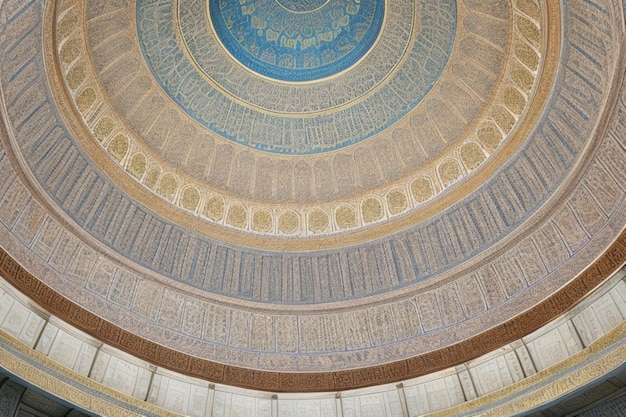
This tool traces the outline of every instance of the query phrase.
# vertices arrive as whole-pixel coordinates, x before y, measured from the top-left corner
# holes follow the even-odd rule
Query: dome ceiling
[[[279,82],[249,72],[250,63],[231,58],[216,37],[234,36],[212,20],[228,22],[233,32],[235,18],[250,21],[239,25],[253,29],[258,23],[257,3],[215,12],[204,2],[138,2],[118,10],[79,3],[58,14],[58,35],[49,39],[59,56],[47,64],[64,75],[56,99],[78,110],[76,141],[116,186],[167,219],[158,220],[149,240],[164,238],[162,253],[173,261],[166,265],[125,221],[116,221],[115,229],[105,220],[107,232],[116,238],[107,245],[122,255],[164,276],[212,293],[264,303],[305,304],[351,300],[386,293],[442,273],[499,241],[529,213],[522,211],[498,225],[491,219],[457,223],[466,229],[464,238],[452,230],[435,231],[450,241],[458,241],[449,256],[446,240],[429,238],[438,218],[451,215],[440,208],[473,191],[472,176],[486,179],[479,166],[485,163],[492,171],[507,159],[487,157],[501,145],[515,148],[522,142],[505,136],[523,123],[541,66],[541,48],[545,48],[538,23],[542,18],[538,7],[528,9],[534,20],[505,2],[496,2],[488,11],[461,7],[463,27],[456,51],[451,51],[456,31],[456,4],[443,2],[388,4],[380,39],[359,65],[335,76],[304,84]],[[345,175],[360,185],[371,175],[389,179],[382,190],[359,187],[344,196],[318,202],[316,187],[334,189],[332,178],[316,177],[315,167],[332,162],[337,169],[323,168],[325,175]],[[388,63],[376,83],[336,108],[301,90],[323,92],[327,84],[348,85],[382,67],[378,62]],[[364,13],[382,16],[381,5],[364,3],[350,14],[344,2],[329,2],[311,12],[284,12],[292,19],[323,19],[332,28],[334,15],[339,20]],[[277,113],[249,105],[253,99],[278,102],[281,97],[296,101],[307,97],[321,110],[305,115],[283,108]],[[279,144],[292,142],[309,156],[284,157],[285,147],[259,151],[244,135]],[[134,202],[114,188],[102,204],[124,199],[129,209],[101,207],[115,217],[137,216]],[[180,176],[200,148],[215,154],[193,164],[212,164],[207,176]],[[402,163],[399,154],[419,154],[421,148],[432,148],[436,166]],[[103,216],[90,209],[94,202],[76,208],[94,213],[82,227],[102,242],[104,229],[97,231]],[[225,272],[209,259],[212,252],[220,258],[232,253],[241,265]],[[333,283],[343,267],[363,269],[349,276],[350,288]],[[326,152],[306,146],[312,131],[330,145]],[[253,286],[257,279],[282,294],[259,293]],[[367,126],[384,132],[358,145]],[[286,164],[292,167],[263,173],[254,160],[276,167]],[[404,242],[408,235],[421,240],[420,234],[432,241],[418,246]],[[253,190],[264,188],[263,181],[277,181],[258,199]],[[218,133],[250,123],[240,135]],[[531,210],[548,190],[539,191],[527,205]],[[531,56],[526,64],[516,56],[515,46]],[[284,129],[265,129],[260,125],[271,119]],[[413,256],[415,266],[404,271],[389,264],[391,259],[408,268]],[[359,252],[370,252],[374,264],[368,265]],[[400,164],[410,169],[408,178],[397,171]],[[301,126],[302,137],[285,139]],[[540,74],[550,83],[554,68]],[[332,152],[346,140],[354,146]],[[171,238],[185,244],[187,248],[171,246]],[[334,248],[348,257],[323,253]],[[424,96],[440,80],[432,98]],[[514,18],[527,34],[514,30]],[[416,217],[433,218],[414,226]],[[186,156],[177,167],[175,154]],[[447,126],[453,126],[450,136],[441,132]],[[540,108],[545,97],[538,97],[534,104]],[[185,265],[184,270],[174,271],[173,264]],[[470,55],[486,56],[468,62]],[[393,120],[399,120],[392,128],[384,129]],[[161,236],[171,227],[172,237]],[[328,262],[325,272],[318,259]],[[340,39],[329,44],[339,49]],[[437,138],[423,135],[430,129]],[[441,142],[438,151],[430,142]],[[242,278],[249,283],[232,285]],[[291,194],[285,186],[291,178]],[[269,269],[259,273],[258,264]],[[400,234],[388,237],[395,228]]]
[[[518,316],[564,286],[598,256],[623,232],[625,210],[619,194],[624,185],[623,140],[604,137],[621,69],[620,11],[615,2],[581,3],[492,0],[313,0],[309,1],[145,0],[90,1],[62,0],[11,8],[15,1],[1,2],[3,60],[0,75],[6,170],[21,179],[2,190],[32,209],[28,226],[9,223],[2,247],[42,282],[82,308],[145,343],[170,349],[190,365],[196,361],[209,369],[236,369],[333,380],[332,373],[362,369],[373,373],[369,383],[345,383],[345,388],[388,380],[384,365],[415,373],[421,355],[458,345]],[[457,361],[482,351],[473,345]],[[120,347],[133,352],[136,347],[120,342]]]

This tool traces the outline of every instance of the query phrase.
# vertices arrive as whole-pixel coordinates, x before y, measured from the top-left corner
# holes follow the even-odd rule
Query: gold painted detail
[[[526,101],[524,97],[515,87],[509,87],[504,90],[503,98],[503,102],[507,108],[517,115],[521,114],[526,105]]]
[[[68,87],[73,90],[77,89],[83,82],[87,76],[86,64],[84,60],[82,60],[75,64],[69,71],[66,76],[66,79]]]
[[[96,101],[97,99],[97,94],[95,90],[91,87],[87,87],[81,91],[76,97],[75,103],[79,111],[83,113],[87,112]]]
[[[538,80],[542,55],[542,39],[545,34],[541,27],[542,9],[537,0],[515,0],[513,6],[511,49],[506,72],[492,103],[472,133],[465,141],[450,149],[437,160],[397,182],[372,191],[366,196],[357,197],[349,201],[293,206],[277,203],[272,205],[232,198],[168,166],[161,156],[155,155],[143,145],[116,115],[99,87],[84,44],[84,14],[81,9],[85,4],[77,0],[69,0],[64,11],[57,16],[56,41],[59,67],[78,112],[100,146],[129,176],[160,197],[206,222],[261,235],[293,235],[330,234],[358,228],[405,214],[427,203],[441,192],[479,168],[505,142],[525,113]],[[140,77],[136,84],[143,92],[157,88],[149,77]]]
[[[407,196],[403,190],[399,189],[394,189],[387,194],[387,205],[391,214],[393,215],[401,213],[405,211],[408,207],[408,201]]]
[[[328,228],[329,224],[329,219],[327,215],[322,210],[316,209],[308,215],[308,219],[309,227],[310,231],[314,233],[319,233],[324,231]]]
[[[144,154],[138,153],[132,156],[130,163],[128,171],[137,179],[141,179],[146,171],[147,164],[147,160]]]
[[[200,195],[198,190],[194,187],[188,187],[182,192],[181,202],[181,206],[187,210],[191,211],[195,211],[199,205],[200,199]]]
[[[379,220],[383,218],[384,214],[382,203],[379,199],[374,197],[369,198],[365,199],[361,206],[362,214],[363,218],[366,223],[371,223]]]
[[[477,168],[487,158],[484,152],[478,144],[474,142],[469,142],[461,147],[460,154],[461,159],[465,166],[470,170]]]
[[[203,215],[208,218],[215,221],[219,221],[223,218],[225,209],[225,205],[224,201],[221,197],[217,196],[212,196],[205,202]]]
[[[516,5],[519,10],[520,11],[528,16],[535,21],[541,21],[541,11],[539,5],[533,0],[517,0]]]
[[[521,40],[516,40],[514,48],[514,54],[529,70],[534,71],[538,70],[540,58],[538,52],[529,45]]]
[[[535,78],[528,68],[524,67],[519,60],[515,60],[512,62],[511,77],[514,83],[525,92],[528,93],[530,92],[534,84]]]
[[[438,173],[441,181],[444,187],[448,187],[462,177],[462,172],[458,163],[455,159],[451,159],[444,160],[438,168]]]
[[[62,64],[68,65],[72,63],[83,51],[83,44],[81,39],[76,35],[65,42],[61,47],[59,53],[59,58]]]
[[[144,183],[149,189],[154,190],[154,189],[161,174],[161,169],[158,167],[156,167],[151,169],[144,180]]]
[[[497,125],[503,132],[508,133],[511,131],[516,121],[515,117],[513,115],[510,110],[502,106],[496,106],[492,111],[492,116]]]
[[[178,183],[175,177],[172,174],[168,173],[161,178],[158,190],[158,194],[159,194],[168,200],[172,201],[178,189]]]
[[[254,212],[253,217],[253,228],[255,231],[267,233],[272,229],[273,225],[273,218],[271,213],[268,210],[262,209]]]
[[[75,7],[71,8],[58,19],[57,30],[57,34],[61,39],[66,37],[79,27],[79,17],[78,8]]]
[[[426,176],[422,176],[415,179],[411,184],[411,191],[414,199],[419,203],[424,202],[431,198],[434,194],[432,183],[432,179]]]
[[[279,217],[279,229],[282,233],[290,235],[296,232],[299,226],[299,222],[298,215],[292,211],[287,211]]]
[[[128,151],[129,147],[129,142],[127,137],[123,134],[117,134],[111,142],[108,147],[109,152],[113,158],[117,161],[121,161],[126,155]]]
[[[480,143],[487,152],[493,152],[498,146],[502,138],[497,126],[491,121],[487,121],[480,125],[476,132],[477,137]]]
[[[115,123],[113,119],[107,116],[104,116],[97,122],[93,130],[93,133],[95,137],[99,142],[103,142],[113,132],[115,128]]]
[[[226,223],[230,225],[238,228],[242,228],[246,226],[247,213],[245,208],[240,204],[234,204],[229,208],[226,220]]]
[[[339,228],[344,229],[355,227],[357,223],[356,218],[356,214],[354,208],[350,206],[344,205],[340,205],[342,206],[338,207],[335,213],[335,220]]]

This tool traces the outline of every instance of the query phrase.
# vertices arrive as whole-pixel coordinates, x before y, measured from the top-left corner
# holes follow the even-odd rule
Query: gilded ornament
[[[461,147],[460,154],[462,160],[464,164],[468,169],[472,170],[476,168],[486,159],[485,155],[479,145],[474,142],[469,142]]]
[[[449,158],[443,162],[439,165],[438,170],[439,175],[444,186],[449,186],[458,179],[461,175],[461,170],[457,161]]]
[[[94,128],[93,131],[95,137],[98,141],[103,142],[113,131],[115,126],[115,122],[109,116],[103,116],[98,122]]]
[[[191,211],[195,211],[198,206],[200,199],[200,194],[196,187],[190,186],[183,190],[180,203],[181,203],[182,207],[186,209]]]
[[[279,218],[279,229],[282,233],[289,234],[293,234],[298,228],[299,222],[298,215],[290,210],[283,213]]]
[[[537,71],[539,64],[539,57],[537,53],[528,45],[521,41],[516,41],[514,48],[515,52],[515,56],[525,65],[532,71]]]
[[[252,218],[252,223],[254,231],[264,232],[268,232],[271,230],[273,223],[273,219],[271,213],[264,209],[255,211]]]
[[[364,200],[361,206],[362,215],[365,222],[370,223],[382,219],[383,215],[383,208],[381,202],[377,198],[371,197]]]
[[[329,219],[327,214],[320,210],[316,209],[308,215],[308,222],[309,230],[315,233],[323,232],[328,228],[329,224]]]
[[[74,90],[80,86],[85,79],[87,74],[86,71],[86,63],[83,61],[78,61],[68,72],[66,76],[67,84],[70,89]]]
[[[516,89],[512,87],[508,87],[504,90],[503,97],[503,102],[509,110],[518,115],[521,114],[526,104],[526,100],[522,94]]]
[[[431,180],[425,176],[421,176],[414,180],[411,184],[411,192],[414,198],[418,203],[422,203],[432,197],[434,194]]]
[[[486,121],[479,127],[476,133],[478,139],[488,152],[492,152],[496,149],[500,142],[502,136],[497,127],[493,122]]]
[[[539,30],[535,24],[529,20],[518,16],[516,24],[517,28],[520,32],[534,47],[539,48],[540,46],[540,34]]]
[[[522,89],[527,93],[531,90],[535,80],[535,78],[527,68],[525,68],[519,61],[515,60],[512,63],[511,77],[514,82]]]
[[[517,0],[516,4],[519,10],[527,15],[536,21],[541,21],[541,11],[538,4],[532,0]]]
[[[61,40],[67,36],[77,28],[79,23],[78,18],[78,8],[71,8],[59,21],[57,25],[57,35]]]
[[[155,167],[149,172],[144,181],[144,185],[150,189],[154,189],[159,178],[161,173],[161,169],[159,167]]]
[[[408,200],[405,192],[399,189],[394,189],[387,194],[387,204],[390,213],[394,215],[400,213],[404,211],[408,208]]]
[[[61,62],[68,65],[76,59],[80,55],[81,51],[82,44],[81,39],[77,37],[73,37],[68,40],[61,48],[59,55]]]
[[[234,204],[229,207],[227,216],[226,221],[227,224],[238,228],[244,228],[246,224],[247,220],[247,213],[245,208],[240,204]]]
[[[503,131],[507,133],[510,132],[515,123],[515,119],[504,107],[500,106],[495,106],[492,110],[492,116],[499,127]]]
[[[91,87],[87,87],[78,94],[76,98],[76,105],[78,109],[81,113],[85,113],[95,102],[97,98],[96,91]]]
[[[222,219],[224,215],[225,210],[225,206],[224,201],[221,197],[217,196],[213,196],[206,200],[204,211],[204,215],[211,220],[218,221]]]
[[[339,228],[345,229],[349,228],[356,227],[356,214],[354,209],[350,206],[345,205],[341,205],[335,212],[335,220]]]
[[[172,174],[168,173],[161,178],[159,186],[157,193],[171,201],[176,193],[178,187],[178,183],[175,177]]]
[[[128,151],[129,147],[129,143],[128,139],[125,135],[120,133],[114,137],[110,144],[108,148],[109,152],[113,158],[119,162],[125,157]]]
[[[146,170],[147,165],[147,161],[145,156],[141,153],[137,153],[132,156],[128,169],[128,170],[135,178],[140,179],[144,174]]]

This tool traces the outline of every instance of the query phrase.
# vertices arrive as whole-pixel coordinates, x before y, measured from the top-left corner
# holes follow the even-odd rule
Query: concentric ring
[[[519,140],[507,139],[509,132],[523,130],[526,108],[534,93],[542,53],[537,41],[539,18],[536,12],[524,30],[517,33],[506,28],[512,21],[525,15],[519,10],[512,14],[508,2],[501,2],[499,8],[492,10],[490,34],[476,24],[484,13],[476,3],[469,9],[459,3],[458,38],[447,68],[426,100],[415,107],[389,130],[349,149],[303,156],[275,155],[248,150],[199,126],[155,83],[149,68],[143,62],[131,89],[96,88],[98,114],[78,102],[92,97],[95,89],[69,86],[93,136],[122,168],[154,194],[158,206],[162,207],[163,198],[192,216],[197,231],[214,237],[214,226],[218,226],[219,237],[238,244],[242,232],[248,244],[257,248],[283,247],[287,239],[298,237],[332,238],[324,244],[343,246],[348,241],[338,236],[349,233],[352,243],[390,233],[389,220],[400,230],[416,219],[425,219],[436,213],[436,207],[445,206],[477,185],[475,180],[453,193],[448,189],[473,172],[504,142],[519,144]],[[146,15],[163,33],[170,25],[191,66],[202,73],[189,46],[216,45],[200,42],[201,36],[185,38],[190,32],[185,27],[207,32],[206,11],[205,2],[180,0],[161,15],[153,10]],[[101,41],[99,33],[86,27],[90,38],[86,60],[96,60],[95,79],[106,79],[116,64],[96,51]],[[403,22],[402,18],[417,19],[424,7],[418,3],[389,2],[390,21]],[[204,73],[204,82],[239,104],[246,105]],[[251,126],[255,120],[233,117],[231,101],[218,110],[232,118],[233,125],[244,122]],[[137,110],[119,112],[118,104],[98,101],[107,96],[119,96],[115,101],[127,103]],[[317,132],[330,143],[337,134],[337,123],[327,123],[332,130]],[[396,87],[408,88],[414,74],[400,73]],[[288,243],[298,249],[316,247],[318,243],[304,239]],[[353,70],[332,79],[315,83],[316,87],[349,78]],[[252,91],[257,97],[274,87],[287,85],[250,77],[267,83],[266,90]],[[281,127],[292,131],[299,128],[288,116],[301,117],[290,113],[281,113],[289,122]],[[139,41],[137,27],[133,24],[123,35]],[[398,40],[395,26],[386,26],[381,42],[387,34]],[[188,159],[179,169],[170,164],[186,154]],[[492,172],[504,159],[495,156],[488,171]],[[399,101],[392,96],[382,111],[387,111]],[[279,137],[281,126],[273,125],[266,129]],[[320,112],[318,116],[330,116],[343,107]],[[226,77],[230,72],[217,69],[213,77]],[[376,48],[360,65],[377,65],[366,61],[375,56]],[[298,98],[307,97],[300,85],[296,85]],[[366,110],[356,114],[365,120],[372,115]],[[183,89],[197,95],[196,100],[203,101],[199,90]],[[231,58],[232,68],[247,72]],[[71,65],[70,76],[84,67]],[[400,158],[394,155],[394,148],[402,149]],[[142,48],[137,47],[134,52],[141,59]],[[445,204],[436,196],[445,192]],[[389,75],[402,71],[400,64]],[[182,221],[178,210],[173,218]],[[250,85],[241,82],[243,92]],[[230,73],[231,81],[241,79]],[[409,214],[412,220],[399,220]],[[223,235],[223,229],[236,233]],[[358,103],[366,103],[367,94]],[[312,164],[315,172],[306,172]],[[360,124],[353,118],[352,126]]]
[[[233,127],[238,123],[230,109],[247,103],[233,100],[231,91],[200,73],[189,40],[178,37],[176,46],[165,41],[170,33],[188,35],[184,13],[205,10],[197,19],[206,22],[206,1],[181,0],[160,16],[147,2],[85,2],[79,0],[28,6],[6,30],[5,51],[34,47],[38,59],[6,59],[0,77],[3,111],[7,129],[5,167],[20,167],[19,177],[6,179],[3,224],[11,238],[11,254],[46,267],[36,271],[54,290],[124,329],[180,353],[183,364],[193,363],[187,355],[245,369],[276,372],[339,372],[390,363],[419,364],[422,354],[448,347],[501,325],[514,332],[511,320],[569,282],[623,229],[623,145],[596,128],[604,125],[621,52],[611,50],[623,33],[609,30],[622,14],[602,15],[581,2],[577,10],[570,3],[492,1],[487,9],[481,0],[457,2],[459,31],[447,69],[427,99],[386,133],[346,150],[294,157],[254,151],[215,134],[177,106],[177,97],[204,99],[187,81],[197,75],[209,90],[230,100],[222,110]],[[330,184],[322,174],[339,167],[332,158],[353,150],[356,168],[344,183],[355,183],[354,193],[331,190],[325,201],[339,204],[333,212],[318,202],[314,186],[290,201],[274,190],[287,183],[300,192],[309,177],[316,186]],[[146,50],[171,49],[160,55],[175,62],[161,63],[184,89],[165,90],[144,61]],[[379,95],[406,64],[417,37],[411,37],[411,47],[376,90],[346,105],[320,110],[320,121]],[[206,189],[179,181],[199,147],[183,146],[199,136],[208,150],[198,158]],[[400,188],[400,182],[443,154],[429,174],[439,187],[422,194],[420,187]],[[598,17],[600,48],[581,42],[589,31],[577,12]],[[249,169],[259,156],[260,165],[292,160],[301,174],[288,177],[288,170]],[[228,200],[219,208],[214,199],[240,192],[241,198],[250,196],[275,211]],[[444,138],[420,159],[402,159],[431,138]],[[430,198],[436,191],[442,193],[414,211],[407,208],[409,198]],[[596,71],[574,90],[571,86],[586,69]],[[137,37],[147,27],[157,30],[158,39]],[[211,222],[205,214],[221,211],[224,223]],[[391,188],[379,197],[371,195],[379,183]],[[144,7],[146,21],[136,21],[136,7]],[[351,77],[351,70],[319,85]],[[400,84],[406,88],[422,73],[416,73]],[[475,171],[489,153],[494,154],[485,168]],[[386,211],[398,217],[375,223]],[[30,30],[27,19],[46,22]],[[224,65],[249,72],[231,59]],[[426,24],[420,6],[410,9]],[[346,228],[345,234],[329,227],[332,222]],[[268,85],[289,85],[255,77]],[[391,115],[396,102],[385,102]],[[411,171],[395,170],[402,163]],[[305,116],[289,112],[292,120]]]

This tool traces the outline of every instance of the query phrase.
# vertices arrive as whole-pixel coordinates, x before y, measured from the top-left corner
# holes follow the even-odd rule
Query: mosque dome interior
[[[554,416],[600,416],[626,409],[626,25],[624,0],[0,0],[0,415],[13,417],[110,416],[277,417]]]

